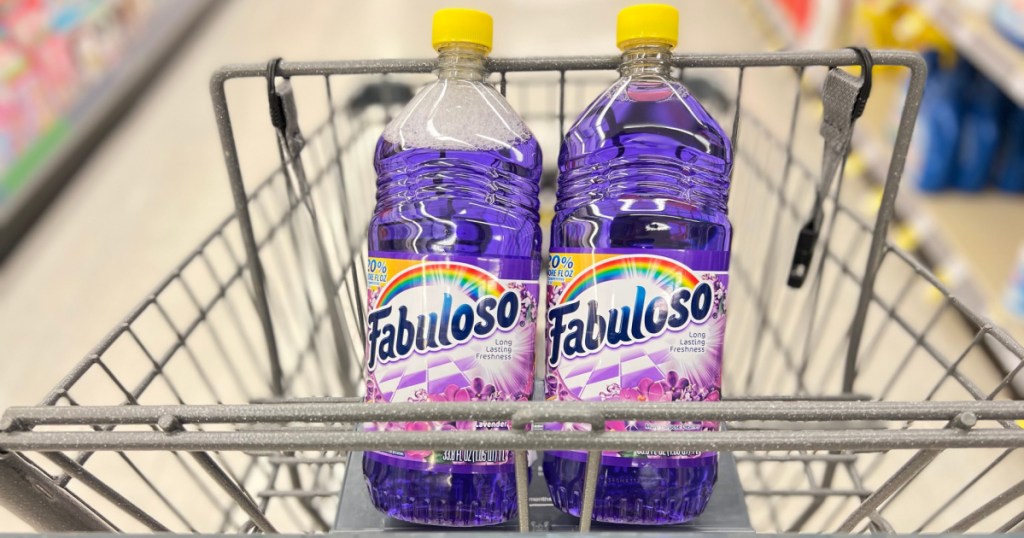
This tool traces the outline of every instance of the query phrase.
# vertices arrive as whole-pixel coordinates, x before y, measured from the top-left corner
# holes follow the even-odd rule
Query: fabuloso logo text
[[[563,358],[569,359],[589,355],[607,346],[613,348],[628,344],[646,341],[670,331],[681,331],[691,324],[704,322],[710,317],[714,303],[714,291],[709,283],[700,281],[684,266],[666,258],[651,256],[625,256],[600,262],[580,274],[567,285],[558,304],[552,305],[548,312],[550,348],[549,365],[555,368]]]
[[[377,366],[406,359],[414,353],[451,348],[475,338],[485,338],[500,330],[509,330],[517,325],[520,314],[520,298],[517,292],[507,289],[490,274],[471,266],[452,263],[425,263],[402,272],[390,281],[381,291],[376,308],[368,312],[367,369],[372,372]],[[425,299],[412,302],[394,300],[409,290],[426,286],[444,291],[436,305]],[[467,299],[456,299],[454,294]],[[428,295],[415,293],[423,298]]]

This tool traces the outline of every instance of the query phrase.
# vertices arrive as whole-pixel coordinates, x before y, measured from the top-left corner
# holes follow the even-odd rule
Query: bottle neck
[[[452,79],[478,81],[482,81],[486,78],[487,72],[485,67],[486,49],[480,46],[467,43],[455,43],[439,48],[438,67],[437,74],[439,79],[445,80]]]
[[[631,44],[623,50],[619,71],[622,76],[635,76],[654,75],[666,77],[670,75],[671,67],[672,47],[662,43],[644,43]]]

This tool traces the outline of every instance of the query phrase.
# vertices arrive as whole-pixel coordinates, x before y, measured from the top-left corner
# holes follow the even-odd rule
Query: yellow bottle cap
[[[445,45],[455,43],[469,43],[484,47],[488,53],[492,50],[493,20],[489,14],[478,10],[457,8],[445,8],[434,13],[432,27],[432,45],[434,49],[438,50]]]
[[[620,49],[624,49],[633,44],[640,42],[664,44],[674,48],[678,44],[679,24],[679,12],[675,7],[662,4],[642,4],[628,7],[619,11],[617,18],[617,35],[616,44]]]

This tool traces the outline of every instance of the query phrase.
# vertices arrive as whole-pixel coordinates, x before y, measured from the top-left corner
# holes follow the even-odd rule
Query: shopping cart
[[[211,91],[236,209],[36,406],[11,408],[0,423],[0,503],[40,531],[311,532],[332,529],[349,453],[360,450],[477,448],[515,450],[522,530],[539,527],[525,491],[527,450],[580,449],[596,458],[602,449],[711,450],[734,453],[747,504],[755,530],[786,532],[1004,532],[1024,529],[1024,432],[1014,421],[1024,419],[1024,403],[1014,401],[1024,349],[1000,329],[957,300],[927,268],[886,238],[924,83],[925,66],[917,54],[845,51],[730,55],[681,55],[672,60],[680,78],[721,93],[714,113],[732,133],[736,154],[730,213],[735,226],[724,402],[672,404],[519,403],[367,405],[359,402],[364,305],[365,235],[374,197],[373,144],[390,116],[408,95],[408,85],[424,81],[435,61],[278,62],[224,67],[212,77]],[[614,78],[615,57],[490,60],[493,80],[533,127],[551,162],[567,121]],[[864,99],[871,62],[909,70],[899,125],[878,204],[869,184],[843,174],[856,102]],[[370,421],[463,420],[511,420],[511,431],[360,432],[357,425]],[[605,420],[724,420],[726,430],[682,435],[601,431]],[[269,98],[273,128],[266,131],[278,153],[236,145],[235,132],[266,121],[265,104],[255,107],[253,96]],[[590,422],[593,432],[554,432],[525,426],[546,421]],[[269,177],[257,183],[243,181],[243,163],[279,162]],[[583,514],[592,510],[596,480],[587,476]],[[1016,358],[1009,372],[995,366],[993,352]],[[860,65],[859,77],[832,68]],[[229,110],[228,96],[249,106]]]

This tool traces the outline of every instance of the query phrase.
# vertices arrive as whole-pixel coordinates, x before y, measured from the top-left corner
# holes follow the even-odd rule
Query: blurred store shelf
[[[88,52],[66,51],[69,55],[82,53],[81,66],[60,71],[61,78],[55,83],[47,69],[58,69],[43,62],[44,67],[22,68],[11,78],[29,82],[13,82],[0,77],[0,83],[12,84],[12,93],[21,93],[37,110],[17,101],[13,104],[26,109],[20,112],[32,121],[43,118],[20,154],[5,166],[0,163],[0,262],[12,250],[56,196],[74,176],[77,169],[119,120],[199,22],[217,4],[208,0],[181,0],[167,3],[68,3],[66,7],[76,15],[82,25],[98,24],[89,31],[106,36],[107,43],[82,42],[74,46],[98,48]],[[130,24],[121,20],[117,6],[146,9]],[[69,94],[66,105],[57,105],[37,96],[45,92]],[[33,69],[41,70],[28,76],[18,76]],[[107,27],[94,22],[109,19]],[[24,128],[28,120],[23,120],[15,126]],[[14,127],[9,134],[21,136]],[[85,30],[77,29],[78,34],[87,35]],[[8,133],[0,128],[0,137]],[[64,60],[73,63],[70,55]]]
[[[1008,311],[1004,304],[1004,293],[1015,265],[1016,255],[1024,238],[1024,199],[1001,192],[922,194],[905,172],[896,204],[897,223],[890,232],[891,239],[905,250],[917,253],[957,298],[1008,331],[1018,341],[1024,341],[1024,320]],[[1024,106],[1024,50],[1017,48],[995,30],[981,12],[963,7],[959,0],[915,0],[976,67],[992,79],[1020,106]],[[895,98],[904,82],[892,72],[876,77],[871,101],[854,134],[851,168],[863,167],[859,175],[881,186],[887,175],[894,135],[894,112],[898,107]],[[780,48],[799,47],[799,41],[775,0],[752,0],[747,4],[759,13],[761,29],[767,33],[766,39]],[[995,358],[1006,371],[1018,366],[1017,359],[1001,346],[991,346]],[[815,94],[823,80],[810,77],[804,81]],[[993,230],[993,223],[998,223],[999,230]]]
[[[914,0],[919,8],[928,15],[955,45],[959,52],[1003,90],[1018,106],[1024,107],[1024,49],[1019,48],[1000,34],[988,20],[988,10],[982,11],[969,7],[959,0]]]
[[[977,194],[954,193],[924,196],[912,185],[902,184],[896,204],[896,211],[899,222],[891,232],[892,240],[906,250],[918,253],[928,264],[936,275],[958,299],[1006,330],[1018,341],[1024,341],[1024,320],[1008,312],[1003,303],[1003,291],[1009,280],[1017,250],[1022,239],[1018,230],[1024,230],[1024,211],[1021,207],[1021,200],[996,191]],[[883,144],[883,136],[869,133],[870,129],[861,129],[854,138],[856,157],[865,164],[868,177],[881,183],[885,178],[891,154],[890,145]],[[995,358],[1005,372],[1018,366],[1018,360],[1003,346],[989,346]],[[1001,232],[992,228],[993,223],[997,223]]]

